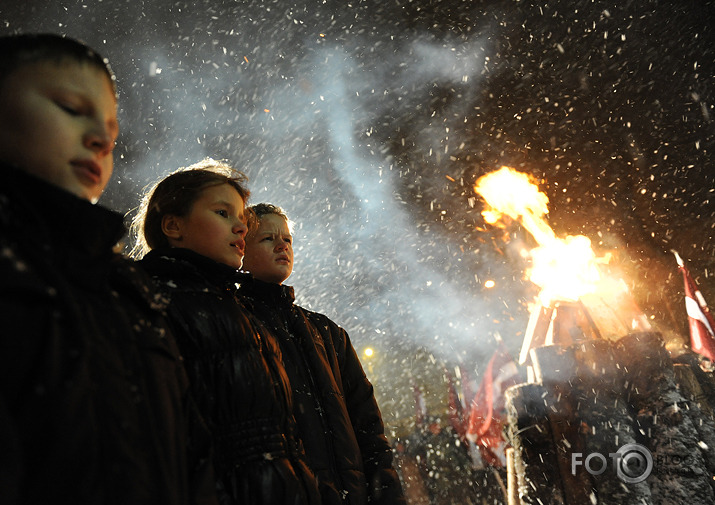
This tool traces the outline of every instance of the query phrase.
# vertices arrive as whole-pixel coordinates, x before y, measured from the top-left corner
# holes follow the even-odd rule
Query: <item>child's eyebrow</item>
[[[214,202],[214,205],[221,206],[225,207],[231,210],[233,210],[236,208],[235,205],[227,201],[223,200],[218,200]]]
[[[279,231],[275,231],[268,230],[261,232],[258,234],[265,235],[269,235],[279,237],[285,237],[292,238],[292,234],[288,233],[289,234],[284,234]]]

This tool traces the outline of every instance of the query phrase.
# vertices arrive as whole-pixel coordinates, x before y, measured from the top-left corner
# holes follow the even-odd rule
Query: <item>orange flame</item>
[[[482,213],[487,223],[496,224],[504,215],[518,221],[534,238],[539,245],[529,252],[533,263],[526,276],[541,289],[539,297],[543,305],[549,305],[554,300],[565,300],[576,301],[587,294],[595,292],[601,279],[599,264],[609,263],[610,255],[597,257],[592,248],[590,240],[584,236],[568,236],[564,239],[557,237],[545,218],[548,213],[548,197],[540,191],[532,177],[508,167],[503,168],[485,175],[478,180],[474,188],[476,192],[484,198],[489,207]]]

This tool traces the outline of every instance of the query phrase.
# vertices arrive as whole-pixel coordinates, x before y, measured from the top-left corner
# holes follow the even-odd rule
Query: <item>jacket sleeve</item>
[[[21,476],[23,471],[21,448],[19,442],[19,438],[13,418],[10,413],[4,398],[0,396],[0,447],[1,451],[0,460],[0,496],[3,504],[12,505],[20,503],[20,494],[19,484],[22,480]]]
[[[34,432],[47,433],[52,424],[52,411],[41,408],[45,403],[41,397],[42,386],[52,388],[51,378],[55,376],[48,373],[48,369],[60,368],[48,366],[56,362],[46,350],[56,344],[52,300],[40,286],[24,282],[24,276],[18,275],[13,276],[14,268],[7,269],[7,263],[0,262],[0,319],[2,326],[0,333],[0,502],[9,505],[21,503],[25,486],[39,485],[30,469],[31,461],[38,456],[32,448],[39,438]],[[62,474],[62,470],[58,468],[56,474]],[[40,374],[44,375],[41,381]]]
[[[208,428],[200,414],[198,407],[193,400],[192,396],[188,396],[186,403],[187,416],[189,425],[188,434],[189,465],[190,477],[190,490],[192,503],[199,505],[214,505],[220,502],[220,497],[216,498],[218,493],[212,460],[212,445]]]
[[[185,387],[183,401],[184,415],[187,425],[187,457],[190,500],[192,505],[216,505],[222,502],[221,492],[217,489],[215,471],[213,464],[213,444],[210,431],[201,413],[200,408],[196,400],[196,393],[195,384],[190,384],[186,368],[186,362],[181,358],[183,365],[178,372],[177,381]],[[177,308],[173,305],[167,307],[164,321],[170,332],[168,339],[171,343],[172,352],[180,356],[179,341],[186,341],[187,328],[185,320],[180,316],[192,313],[191,308],[183,307]],[[170,292],[164,291],[163,296],[171,298]],[[181,320],[182,324],[176,322]]]
[[[348,413],[361,451],[368,488],[368,502],[383,505],[402,505],[406,503],[400,481],[393,465],[393,452],[384,433],[384,427],[380,411],[375,398],[373,386],[367,378],[354,348],[346,331],[333,323],[330,326],[333,343],[337,354]]]

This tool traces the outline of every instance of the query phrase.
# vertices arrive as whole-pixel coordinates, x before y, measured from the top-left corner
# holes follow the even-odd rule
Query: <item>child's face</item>
[[[291,275],[293,267],[293,256],[292,237],[286,220],[281,216],[274,214],[266,214],[261,217],[258,229],[246,238],[246,254],[244,260],[244,268],[253,274],[255,278],[267,282],[281,284]]]
[[[116,99],[107,75],[95,66],[65,60],[57,63],[49,61],[27,64],[14,71],[0,83],[0,159],[78,196],[94,202],[100,197],[111,176],[113,168],[112,152],[118,132]]]
[[[186,248],[210,258],[217,262],[223,263],[237,269],[241,269],[245,246],[246,224],[245,203],[235,188],[228,183],[206,188],[194,203],[189,214],[183,217],[173,217],[176,229],[166,232],[170,244],[174,247]],[[168,233],[175,233],[171,237]]]

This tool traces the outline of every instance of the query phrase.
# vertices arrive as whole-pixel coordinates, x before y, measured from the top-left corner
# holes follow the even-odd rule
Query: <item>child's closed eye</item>
[[[59,107],[64,111],[73,116],[77,116],[81,115],[81,113],[80,109],[76,106],[72,104],[65,102],[57,102],[58,107]]]

